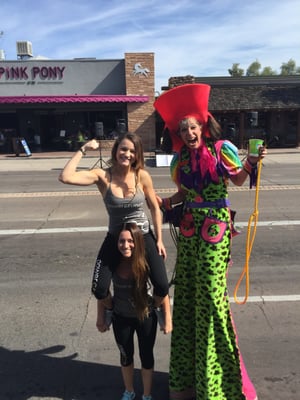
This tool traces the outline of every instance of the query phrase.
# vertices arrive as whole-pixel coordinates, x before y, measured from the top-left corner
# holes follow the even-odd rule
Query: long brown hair
[[[211,141],[216,141],[220,139],[221,137],[222,129],[220,125],[216,119],[211,115],[208,118],[208,127],[211,139],[213,140]]]
[[[132,254],[131,263],[134,280],[134,284],[132,294],[133,301],[137,314],[138,318],[142,320],[149,315],[149,298],[148,294],[149,280],[149,267],[146,260],[145,255],[145,244],[143,235],[140,229],[134,222],[129,222],[124,224],[122,231],[129,231],[132,237],[134,244],[134,248]]]
[[[141,138],[137,134],[128,132],[126,132],[122,134],[116,139],[112,148],[111,155],[110,164],[114,167],[117,163],[117,159],[116,157],[118,148],[120,144],[124,139],[128,139],[129,140],[134,144],[135,152],[135,161],[132,165],[132,169],[133,167],[137,172],[141,169],[144,168],[144,158],[143,147]]]

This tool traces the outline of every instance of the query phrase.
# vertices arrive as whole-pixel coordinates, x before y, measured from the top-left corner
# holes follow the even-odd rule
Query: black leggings
[[[114,269],[119,263],[120,254],[117,247],[117,239],[112,235],[108,233],[99,251],[95,264],[92,282],[92,292],[99,301],[107,297]],[[155,237],[151,231],[143,235],[144,237],[146,253],[146,257],[150,270],[150,280],[153,286],[153,294],[163,298],[169,293],[169,287],[167,275],[163,257],[158,254]]]
[[[155,342],[157,329],[157,318],[155,313],[153,310],[149,316],[142,321],[140,321],[136,318],[128,318],[114,314],[113,319],[113,330],[116,342],[120,351],[120,364],[125,367],[131,365],[134,360],[134,333],[136,332],[138,340],[139,354],[142,368],[147,369],[152,369],[154,366],[154,357],[153,350]]]

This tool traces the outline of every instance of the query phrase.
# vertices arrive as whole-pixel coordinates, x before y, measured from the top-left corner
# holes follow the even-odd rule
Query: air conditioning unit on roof
[[[17,43],[16,41],[17,52],[17,56],[21,58],[24,57],[33,57],[32,47],[32,43],[28,41],[18,41]]]

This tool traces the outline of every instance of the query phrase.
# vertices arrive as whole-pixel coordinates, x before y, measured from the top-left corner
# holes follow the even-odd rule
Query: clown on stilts
[[[236,332],[231,314],[227,286],[226,274],[231,258],[231,241],[234,234],[233,224],[227,189],[229,181],[241,187],[249,175],[251,186],[255,184],[255,176],[258,161],[266,155],[266,148],[262,146],[257,157],[248,156],[243,164],[239,157],[237,149],[229,140],[220,140],[221,128],[208,110],[210,86],[205,84],[187,84],[172,89],[159,96],[153,105],[165,123],[165,127],[169,132],[175,154],[171,163],[171,175],[178,188],[177,192],[170,197],[158,200],[162,210],[171,222],[174,206],[178,203],[183,203],[183,212],[180,219],[177,243],[177,256],[175,269],[173,319],[169,378],[170,400],[257,400],[256,391],[246,371],[238,345]]]

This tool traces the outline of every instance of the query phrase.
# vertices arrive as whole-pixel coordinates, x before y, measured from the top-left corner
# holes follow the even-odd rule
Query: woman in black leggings
[[[152,400],[151,393],[154,362],[153,350],[156,338],[157,324],[156,307],[162,306],[164,317],[164,322],[161,328],[166,334],[172,330],[170,305],[168,294],[163,298],[149,295],[149,290],[152,283],[155,294],[155,284],[152,279],[150,269],[146,260],[144,235],[135,223],[126,223],[119,236],[117,245],[120,257],[117,267],[112,272],[111,279],[113,286],[113,297],[109,294],[105,299],[97,300],[98,310],[96,326],[101,333],[109,329],[110,321],[108,317],[112,312],[112,322],[115,339],[120,351],[120,360],[125,390],[121,400],[131,400],[135,398],[135,394],[133,386],[134,364],[134,332],[137,336],[142,369],[141,369],[144,392],[142,400]],[[161,269],[161,280],[164,281],[163,269]],[[160,282],[159,273],[156,277],[156,281]],[[109,288],[111,282],[107,281]]]

